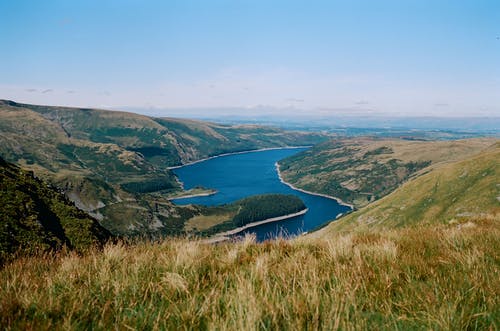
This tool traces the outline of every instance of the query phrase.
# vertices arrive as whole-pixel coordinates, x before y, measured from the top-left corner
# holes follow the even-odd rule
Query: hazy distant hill
[[[0,201],[1,205],[0,222],[0,262],[17,251],[28,253],[42,252],[47,250],[60,248],[64,245],[81,251],[97,244],[102,244],[111,237],[110,233],[84,212],[78,209],[61,193],[46,183],[34,177],[32,173],[24,171],[12,164],[6,162],[0,157]]]
[[[268,127],[239,125],[235,126],[223,125],[190,120],[155,118],[126,112],[20,104],[10,101],[0,101],[0,157],[34,171],[37,175],[62,188],[68,197],[81,208],[90,212],[109,228],[118,233],[169,233],[177,228],[177,220],[189,218],[200,211],[173,206],[163,195],[153,195],[157,191],[170,192],[181,189],[168,167],[223,153],[271,147],[314,144],[327,139],[324,134],[292,132]]]
[[[433,166],[442,162],[448,162],[465,159],[486,149],[498,140],[491,138],[448,141],[415,141],[399,139],[379,139],[360,137],[356,138],[333,140],[320,144],[308,150],[290,157],[279,162],[283,178],[297,187],[338,197],[345,201],[353,204],[357,207],[361,207],[390,193],[409,178],[420,175],[430,170]]]
[[[438,165],[425,174],[409,181],[387,196],[329,225],[322,232],[357,230],[369,228],[386,229],[419,224],[449,223],[462,222],[470,218],[480,218],[486,216],[492,216],[497,218],[500,214],[500,143],[497,143],[479,154],[463,160]]]

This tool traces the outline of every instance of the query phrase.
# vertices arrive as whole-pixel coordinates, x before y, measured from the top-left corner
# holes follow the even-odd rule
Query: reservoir
[[[291,188],[280,181],[275,165],[277,161],[302,151],[308,148],[285,148],[228,155],[214,158],[178,168],[173,170],[183,184],[185,189],[190,189],[198,186],[218,190],[215,195],[172,200],[179,205],[196,204],[209,206],[226,204],[252,195],[270,193],[292,194],[300,197],[308,208],[308,212],[304,215],[276,222],[264,224],[250,228],[238,234],[255,233],[258,241],[284,236],[294,236],[314,229],[336,218],[339,214],[350,211],[350,207],[339,204],[336,200],[324,197],[301,192]]]

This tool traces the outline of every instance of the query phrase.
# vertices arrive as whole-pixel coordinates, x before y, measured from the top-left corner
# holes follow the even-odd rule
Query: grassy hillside
[[[102,252],[80,255],[68,253],[54,257],[42,256],[16,260],[0,270],[0,325],[7,329],[36,329],[41,330],[84,329],[107,330],[111,329],[290,330],[322,329],[329,330],[410,330],[423,329],[446,330],[496,330],[500,324],[500,226],[499,218],[485,217],[471,218],[464,224],[431,225],[364,233],[338,234],[321,239],[304,238],[290,242],[278,241],[256,244],[249,240],[235,244],[204,245],[199,242],[176,239],[155,244],[145,243],[134,245],[107,245]]]
[[[61,193],[46,183],[34,177],[32,173],[24,171],[12,164],[6,162],[0,157],[0,202],[1,206],[0,219],[0,266],[4,260],[17,253],[32,254],[65,247],[82,251],[103,243],[111,237],[110,233],[84,212],[78,209]]]
[[[168,194],[181,189],[172,172],[167,167],[223,153],[270,147],[311,144],[324,140],[325,136],[320,134],[291,132],[261,126],[231,126],[187,120],[155,118],[124,112],[21,104],[10,101],[0,101],[0,156],[33,172],[38,176],[63,189],[64,193],[81,208],[89,212],[113,232],[127,235],[144,234],[153,235],[176,234],[182,227],[178,224],[200,213],[200,209],[174,206],[167,198]]]
[[[450,223],[459,222],[472,216],[479,217],[483,214],[500,215],[500,143],[497,143],[481,153],[465,160],[442,164],[437,166],[429,172],[406,183],[389,195],[331,224],[321,231],[325,236],[332,232],[341,231],[360,230],[366,228],[392,228],[425,223]]]
[[[124,120],[125,114],[107,115],[109,112],[88,110],[78,109],[24,105],[3,101],[0,105],[0,154],[7,160],[18,164],[33,171],[39,176],[62,188],[83,209],[92,210],[117,200],[116,195],[122,195],[124,199],[132,196],[121,186],[134,181],[157,181],[172,189],[179,187],[171,173],[154,165],[139,154],[113,143],[88,139],[88,135],[74,128],[78,122],[80,127],[89,127],[93,125],[120,125]],[[142,117],[130,114],[129,125],[141,122]]]
[[[21,104],[9,101],[0,101],[1,117],[6,119],[1,128],[4,135],[22,134],[57,145],[80,140],[97,144],[110,144],[129,151],[138,153],[147,161],[158,166],[173,166],[224,153],[242,151],[270,147],[313,144],[325,140],[325,136],[321,134],[284,131],[276,128],[253,125],[244,125],[230,126],[192,120],[161,118],[154,118],[126,112],[60,107]],[[27,119],[26,115],[30,120],[23,123],[19,119]]]
[[[496,139],[475,139],[452,141],[412,141],[397,139],[378,139],[361,137],[357,138],[333,140],[318,145],[308,150],[279,162],[281,173],[284,180],[300,188],[311,191],[335,196],[359,208],[386,195],[410,178],[431,170],[434,164],[465,159],[487,148],[495,143]]]

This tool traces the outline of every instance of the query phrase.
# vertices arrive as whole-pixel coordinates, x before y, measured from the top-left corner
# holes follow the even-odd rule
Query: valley
[[[373,214],[380,204],[399,192],[416,179],[427,178],[439,172],[441,168],[469,159],[483,152],[495,150],[497,138],[477,138],[461,140],[417,140],[388,137],[332,137],[323,133],[290,131],[255,125],[224,125],[198,121],[167,118],[154,118],[126,112],[21,104],[10,101],[0,101],[1,128],[0,141],[0,153],[8,161],[13,162],[60,189],[76,206],[87,212],[112,233],[118,236],[160,238],[165,236],[194,235],[214,235],[216,228],[224,232],[237,225],[221,226],[236,216],[234,201],[253,195],[276,192],[287,193],[293,192],[276,187],[268,190],[245,188],[232,199],[220,199],[216,181],[212,184],[209,178],[184,186],[175,173],[181,165],[195,164],[203,174],[216,174],[216,170],[203,169],[198,162],[229,154],[235,157],[249,150],[262,150],[271,152],[277,148],[308,145],[314,146],[276,159],[281,180],[299,190],[336,198],[361,210],[334,224],[341,224],[361,213]],[[320,227],[340,214],[345,214],[347,210],[327,212],[323,209],[324,216],[314,216],[322,221],[307,221],[322,209],[309,208],[309,214],[293,221],[279,222],[275,225],[292,235]],[[419,219],[419,212],[402,204],[399,208],[405,219]],[[378,217],[364,216],[360,219],[391,219],[395,223],[395,207],[390,214],[385,207]],[[262,239],[272,232],[271,224],[252,229]],[[485,194],[494,195],[495,188],[492,186],[482,194],[477,190],[478,199]],[[496,206],[494,201],[483,208],[489,211]],[[251,181],[251,176],[247,179],[233,179],[244,185],[244,181]],[[419,188],[417,192],[425,192],[431,188]],[[458,201],[477,201],[470,197]],[[489,179],[499,175],[493,170]],[[264,162],[249,159],[243,162]],[[299,195],[303,200],[308,195]],[[225,168],[221,162],[217,167]],[[243,170],[251,174],[253,170]]]
[[[222,154],[267,148],[314,144],[327,139],[326,135],[319,133],[291,132],[273,128],[253,125],[222,125],[191,120],[155,118],[130,113],[92,109],[84,109],[21,104],[10,101],[0,101],[0,155],[10,162],[14,162],[61,189],[77,206],[96,218],[114,234],[130,236],[153,236],[176,235],[185,233],[181,225],[189,218],[204,212],[204,208],[190,208],[178,207],[170,202],[170,197],[181,192],[181,186],[169,168]]]
[[[180,324],[190,328],[251,329],[338,328],[355,329],[361,325],[368,329],[414,329],[423,325],[435,329],[492,329],[499,323],[498,253],[500,248],[500,146],[497,138],[487,137],[453,140],[409,139],[405,137],[365,136],[334,136],[325,133],[295,132],[261,126],[225,125],[188,120],[152,118],[135,114],[109,111],[27,105],[4,101],[0,105],[0,174],[2,208],[0,238],[0,324],[15,328],[48,328],[61,323],[75,329],[98,325],[104,329],[117,325],[133,325],[139,328],[172,328]],[[140,313],[126,314],[123,306]]]
[[[500,0],[493,1],[265,1],[137,1],[103,0],[68,1],[0,0],[0,292],[0,330],[71,331],[76,330],[327,331],[498,331],[500,322]]]

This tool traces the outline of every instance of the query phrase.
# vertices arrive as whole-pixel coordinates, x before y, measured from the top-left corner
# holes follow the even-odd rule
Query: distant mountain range
[[[171,108],[165,109],[157,108],[124,107],[120,108],[137,113],[154,115],[167,114],[184,118],[193,118],[221,123],[256,123],[289,127],[319,127],[340,128],[345,127],[374,129],[372,128],[401,129],[477,131],[485,132],[500,131],[500,115],[492,113],[474,116],[452,116],[406,115],[383,113],[375,114],[368,109],[356,108],[334,109],[319,109],[307,110],[296,108],[279,108],[268,106],[258,106],[246,108],[231,107],[225,108]]]

